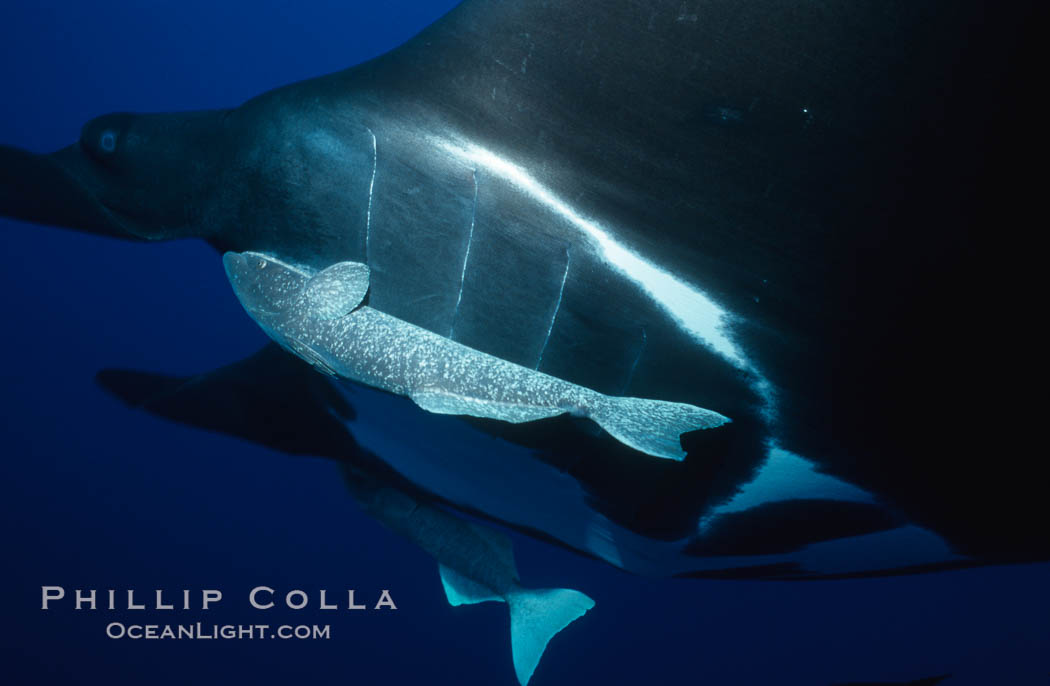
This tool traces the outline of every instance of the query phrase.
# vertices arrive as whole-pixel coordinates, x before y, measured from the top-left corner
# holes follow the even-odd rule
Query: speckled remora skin
[[[720,426],[730,420],[717,412],[686,404],[635,398],[609,397],[592,390],[479,351],[361,304],[368,290],[369,274],[367,264],[340,262],[314,275],[265,254],[231,252],[224,255],[224,264],[234,290],[248,312],[272,338],[322,371],[412,398],[422,409],[441,414],[460,414],[520,423],[567,413],[591,418],[621,442],[650,455],[680,460],[686,457],[679,440],[681,433]]]

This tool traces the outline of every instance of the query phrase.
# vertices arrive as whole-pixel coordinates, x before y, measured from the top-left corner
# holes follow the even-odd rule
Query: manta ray
[[[640,574],[795,580],[875,575],[1050,558],[1037,503],[1023,479],[1027,451],[1001,433],[997,383],[976,315],[991,310],[996,290],[974,279],[975,234],[992,227],[1009,193],[985,168],[1001,141],[972,138],[993,119],[998,61],[964,47],[968,28],[981,15],[979,4],[834,2],[802,7],[763,2],[467,0],[407,43],[365,64],[272,91],[225,110],[104,115],[85,123],[78,142],[48,155],[0,146],[0,214],[136,242],[199,238],[212,244],[246,310],[279,344],[337,379],[309,372],[322,389],[299,409],[280,404],[289,432],[232,425],[212,398],[229,377],[276,378],[281,365],[276,349],[191,382],[147,373],[108,371],[99,380],[117,395],[160,415],[302,453],[342,458],[365,452],[379,492],[402,494],[439,520],[453,511],[486,518]],[[635,412],[634,399],[691,413],[687,422],[661,422],[662,411]],[[470,596],[462,569],[442,575],[450,602]],[[384,505],[376,515],[420,544],[427,542]],[[454,376],[419,376],[422,363],[460,365]],[[493,565],[508,569],[505,545],[491,544]],[[496,583],[505,599],[515,591],[509,571]],[[493,539],[449,524],[471,541]]]

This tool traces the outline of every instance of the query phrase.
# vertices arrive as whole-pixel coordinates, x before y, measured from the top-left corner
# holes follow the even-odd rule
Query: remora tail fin
[[[680,461],[684,459],[686,454],[681,448],[680,435],[694,430],[716,428],[732,420],[714,411],[683,403],[627,397],[602,396],[601,400],[588,416],[616,439],[632,448],[654,456]]]
[[[515,671],[521,686],[525,686],[531,677],[549,641],[559,632],[594,606],[594,601],[582,592],[570,589],[521,589],[505,595],[510,611],[510,620],[512,655]]]

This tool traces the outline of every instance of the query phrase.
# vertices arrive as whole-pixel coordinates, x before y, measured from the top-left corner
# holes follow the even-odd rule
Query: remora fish
[[[509,612],[512,656],[516,676],[524,686],[530,679],[550,639],[595,605],[587,595],[571,589],[530,589],[521,586],[510,538],[500,531],[452,513],[447,502],[422,490],[356,441],[350,429],[357,411],[381,393],[371,391],[351,405],[335,387],[336,382],[271,344],[255,355],[228,367],[190,379],[176,379],[137,372],[106,370],[99,374],[99,383],[129,404],[168,419],[237,436],[286,453],[327,457],[338,462],[345,482],[355,501],[372,517],[421,548],[438,562],[440,579],[449,603],[454,606],[493,601],[507,602]],[[431,451],[430,458],[441,460],[444,454]]]
[[[521,686],[528,683],[550,639],[569,624],[594,607],[594,601],[583,593],[570,589],[527,589],[520,585],[510,539],[501,532],[463,519],[416,501],[405,493],[388,487],[372,485],[344,470],[356,499],[372,515],[388,527],[418,545],[438,561],[441,580],[449,603],[454,607],[492,601],[506,602],[509,611],[512,655],[516,675]]]
[[[623,443],[651,455],[680,460],[686,456],[679,443],[681,433],[720,426],[729,420],[716,412],[680,403],[634,398],[614,398],[478,351],[361,304],[368,292],[369,272],[367,265],[349,262],[336,264],[313,276],[266,255],[228,253],[223,257],[227,274],[242,305],[272,338],[323,371],[408,397],[425,410],[441,414],[458,414],[521,423],[568,413],[590,418]]]

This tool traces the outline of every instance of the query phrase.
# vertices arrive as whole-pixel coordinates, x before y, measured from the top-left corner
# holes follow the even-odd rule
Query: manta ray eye
[[[122,161],[118,158],[124,157],[123,151],[128,140],[127,134],[134,120],[134,116],[126,113],[115,113],[101,116],[87,122],[81,130],[80,143],[83,150],[96,161],[108,167],[113,168]]]
[[[99,141],[99,149],[105,153],[113,153],[116,148],[116,132],[110,129],[107,129],[100,134]]]

